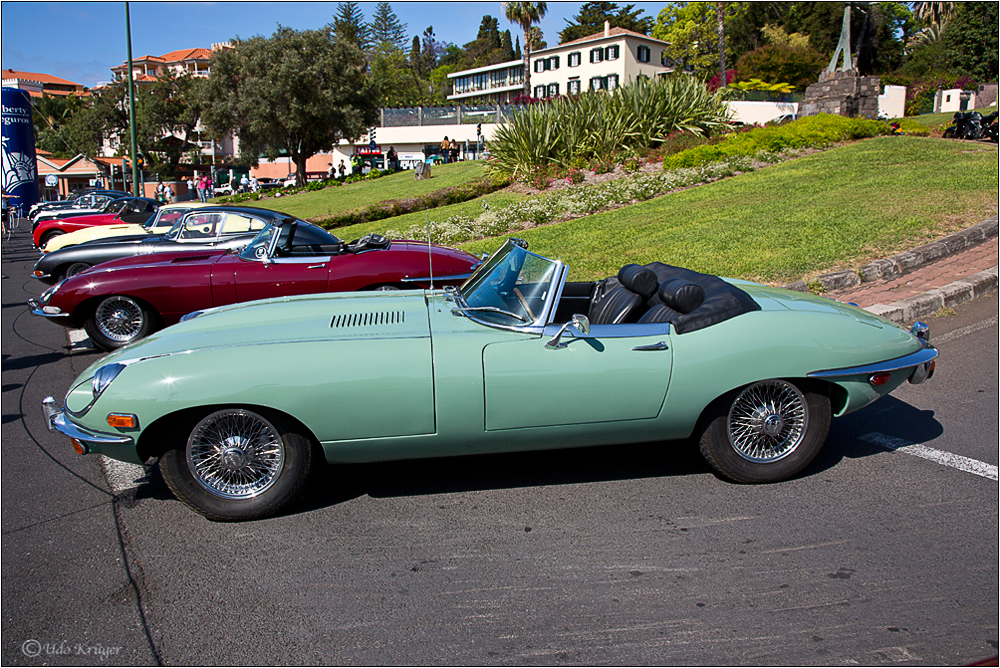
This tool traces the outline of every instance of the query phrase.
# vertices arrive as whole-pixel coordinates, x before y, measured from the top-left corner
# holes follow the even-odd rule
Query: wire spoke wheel
[[[213,413],[199,422],[189,436],[186,448],[187,467],[196,482],[208,492],[224,499],[249,499],[264,493],[276,482],[285,465],[285,447],[279,432],[268,420],[249,410],[229,409]]]
[[[791,454],[802,442],[808,427],[809,419],[807,404],[804,396],[794,385],[780,380],[770,380],[751,385],[739,394],[730,408],[728,420],[728,436],[733,447],[740,456],[754,463],[767,463],[777,461]]]
[[[143,310],[136,301],[128,297],[119,295],[106,299],[98,306],[95,316],[96,325],[101,334],[111,341],[122,343],[130,341],[139,336],[143,329],[146,318]]]

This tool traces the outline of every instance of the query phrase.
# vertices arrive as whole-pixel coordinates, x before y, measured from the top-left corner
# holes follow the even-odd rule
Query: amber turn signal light
[[[112,413],[107,416],[107,422],[111,427],[120,428],[135,428],[137,425],[137,419],[135,415],[129,414],[122,414]]]
[[[81,442],[72,437],[71,442],[74,449],[77,454],[83,455],[87,454],[88,450]]]

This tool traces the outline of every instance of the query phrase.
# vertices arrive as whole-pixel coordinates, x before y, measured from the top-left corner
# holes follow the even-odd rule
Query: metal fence
[[[452,125],[487,123],[500,123],[511,117],[518,107],[514,105],[462,105],[443,107],[385,108],[380,109],[380,127],[406,127]]]

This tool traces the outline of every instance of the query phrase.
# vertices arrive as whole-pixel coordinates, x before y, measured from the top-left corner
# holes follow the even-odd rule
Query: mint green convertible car
[[[162,475],[178,500],[215,521],[265,518],[287,506],[321,458],[332,464],[685,439],[695,433],[706,461],[723,477],[743,483],[777,482],[799,473],[816,455],[826,438],[831,418],[859,409],[906,382],[920,383],[932,375],[937,354],[920,322],[909,332],[857,308],[828,299],[695,272],[659,263],[624,266],[615,277],[588,283],[567,282],[567,266],[528,251],[525,242],[510,239],[458,289],[305,295],[225,306],[201,312],[97,361],[74,382],[61,406],[50,397],[42,403],[48,426],[72,438],[75,450],[140,464],[158,456]]]

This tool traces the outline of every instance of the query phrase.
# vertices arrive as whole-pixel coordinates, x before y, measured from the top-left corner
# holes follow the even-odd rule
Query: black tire
[[[93,265],[83,262],[76,262],[67,266],[66,270],[62,274],[62,278],[69,278],[91,267]]]
[[[944,138],[956,138],[956,129],[955,125],[950,127],[946,128],[942,136]]]
[[[157,314],[143,302],[137,299],[123,295],[113,295],[100,301],[91,317],[85,322],[84,327],[93,342],[99,347],[107,351],[113,351],[140,339],[156,330],[158,319]]]
[[[738,483],[770,483],[788,479],[803,470],[816,456],[826,439],[831,419],[831,408],[828,396],[784,380],[772,379],[752,384],[728,394],[713,403],[707,414],[708,420],[701,436],[699,446],[703,457],[722,476]]]
[[[177,498],[191,509],[209,519],[217,521],[239,521],[260,519],[273,515],[295,500],[303,488],[312,467],[312,447],[309,439],[290,428],[280,416],[260,413],[243,408],[233,407],[214,411],[188,423],[190,430],[176,438],[179,442],[160,456],[159,463],[164,480]]]
[[[58,229],[54,229],[45,232],[40,239],[40,247],[44,248],[49,241],[55,237],[65,234],[65,231]]]

